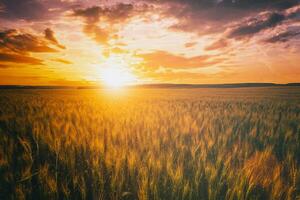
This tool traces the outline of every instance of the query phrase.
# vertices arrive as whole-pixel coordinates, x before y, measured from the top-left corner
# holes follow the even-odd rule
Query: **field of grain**
[[[285,199],[290,200],[300,199],[300,88],[294,87],[278,88],[203,89],[132,89],[118,93],[99,90],[0,90],[0,199],[88,199],[117,200],[122,199],[157,200],[161,199],[176,200],[186,199],[195,200]]]

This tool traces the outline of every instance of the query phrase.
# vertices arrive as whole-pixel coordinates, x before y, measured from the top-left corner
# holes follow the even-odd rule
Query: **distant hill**
[[[300,88],[300,83],[289,83],[285,84],[267,83],[241,83],[219,84],[171,84],[165,83],[167,84],[152,84],[132,85],[127,87],[132,88],[183,88],[236,88],[257,87],[284,87],[299,86]],[[103,87],[97,86],[36,86],[16,85],[0,85],[0,89],[100,89]]]
[[[135,87],[150,88],[233,88],[252,87],[276,87],[295,86],[300,86],[300,83],[292,83],[284,84],[266,83],[234,83],[230,84],[148,84],[135,86]]]
[[[0,89],[75,89],[78,87],[64,86],[34,86],[18,85],[0,85]]]

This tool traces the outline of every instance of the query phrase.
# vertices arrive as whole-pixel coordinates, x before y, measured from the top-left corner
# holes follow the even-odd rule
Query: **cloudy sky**
[[[47,85],[86,85],[103,84],[107,76],[132,83],[226,83],[249,82],[273,82],[277,83],[300,82],[300,0],[134,0],[121,1],[97,0],[0,0],[0,84]]]

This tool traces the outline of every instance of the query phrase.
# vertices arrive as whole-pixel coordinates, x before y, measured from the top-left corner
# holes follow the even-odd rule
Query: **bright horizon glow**
[[[266,0],[251,2],[251,7],[248,0],[242,0],[225,3],[221,0],[211,2],[204,1],[196,6],[192,0],[180,1],[165,0],[161,1],[146,1],[142,0],[132,1],[62,0],[18,0],[10,1],[0,1],[0,85],[26,85],[75,86],[91,86],[96,85],[107,88],[120,87],[125,85],[166,83],[183,84],[212,84],[235,83],[277,83],[282,84],[300,82],[300,24],[297,17],[300,13],[300,4],[295,0],[289,0],[294,3],[280,9],[271,1]]]
[[[104,68],[101,72],[101,79],[106,86],[110,88],[119,88],[132,84],[136,81],[136,77],[130,72],[129,65],[120,58],[115,56],[110,56],[103,65]]]

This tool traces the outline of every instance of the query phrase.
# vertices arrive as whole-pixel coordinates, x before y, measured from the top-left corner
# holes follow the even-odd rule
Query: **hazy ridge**
[[[132,85],[127,87],[132,88],[233,88],[254,87],[285,87],[296,86],[300,86],[300,83],[289,83],[285,84],[267,83],[240,83],[218,84],[177,84],[167,83],[165,84],[152,84]],[[50,86],[40,86],[18,85],[0,85],[0,89],[100,89],[103,87],[99,86],[54,86],[48,85]]]

